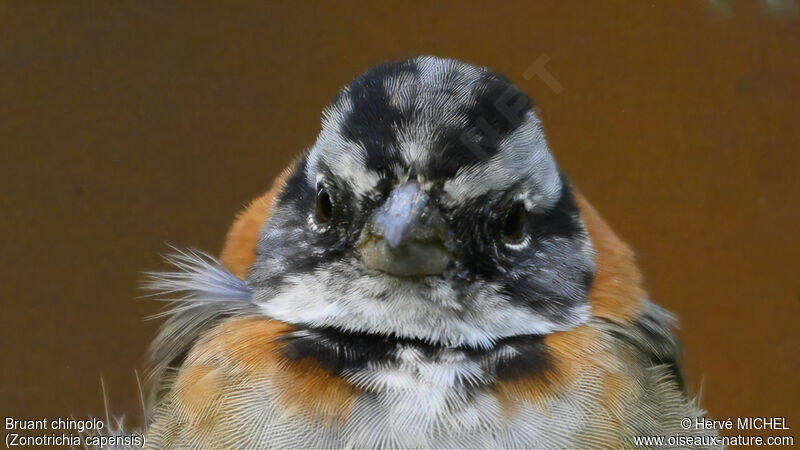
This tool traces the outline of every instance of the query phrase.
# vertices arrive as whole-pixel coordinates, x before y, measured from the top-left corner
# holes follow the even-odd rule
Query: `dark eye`
[[[329,195],[323,187],[319,187],[318,189],[316,201],[316,212],[317,220],[321,223],[325,223],[329,222],[332,216],[332,208],[333,210],[331,199]]]
[[[505,217],[503,225],[503,237],[506,243],[513,244],[519,243],[524,237],[526,217],[526,211],[522,203],[516,202],[511,205]]]

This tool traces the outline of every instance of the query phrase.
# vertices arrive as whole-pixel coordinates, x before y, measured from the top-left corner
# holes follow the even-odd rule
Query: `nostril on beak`
[[[361,244],[362,261],[368,267],[400,276],[413,276],[441,274],[449,264],[453,256],[447,245],[448,235],[447,225],[439,210],[429,205],[429,196],[413,181],[394,189],[385,204],[379,208],[366,228]]]
[[[376,213],[372,222],[372,235],[383,237],[392,248],[396,247],[411,234],[415,233],[415,228],[424,209],[428,202],[428,195],[421,190],[416,182],[410,182],[392,191],[386,202]]]

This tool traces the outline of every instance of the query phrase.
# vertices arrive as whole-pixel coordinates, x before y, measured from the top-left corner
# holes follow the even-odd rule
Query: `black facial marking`
[[[548,237],[576,238],[583,232],[583,226],[580,220],[580,212],[575,202],[571,187],[566,177],[562,173],[561,178],[561,196],[557,203],[547,211],[534,215],[529,222],[531,233],[535,239],[540,239]]]
[[[371,170],[380,172],[386,170],[387,164],[391,159],[391,153],[395,147],[396,140],[395,129],[404,120],[408,120],[407,114],[413,114],[413,111],[405,113],[390,104],[385,87],[386,80],[405,74],[417,75],[418,67],[412,59],[403,61],[382,64],[371,69],[355,80],[348,87],[352,109],[342,126],[341,132],[345,138],[351,141],[360,143],[367,152],[366,165]]]
[[[353,194],[347,185],[337,185],[326,191],[334,207],[329,221],[319,230],[313,230],[309,225],[309,217],[316,215],[318,187],[308,182],[306,175],[308,159],[305,155],[295,165],[276,201],[276,208],[293,211],[285,214],[275,210],[264,231],[273,231],[277,234],[266,233],[259,241],[256,252],[261,264],[283,267],[281,271],[263,271],[258,274],[262,277],[250,280],[260,286],[279,286],[281,281],[291,275],[309,273],[321,266],[339,260],[351,250],[355,239],[350,230],[360,225],[354,224],[354,219],[358,219],[358,210],[352,203]],[[323,251],[297,251],[304,247]],[[327,174],[327,169],[322,165],[322,172]]]
[[[484,117],[490,125],[497,130],[500,135],[504,135],[516,128],[521,124],[526,113],[531,110],[532,103],[529,97],[518,89],[504,76],[493,74],[488,74],[484,77],[485,87],[478,98],[477,105],[473,110],[476,117]]]
[[[464,127],[444,127],[437,142],[438,156],[430,169],[432,178],[448,178],[454,176],[459,169],[479,162],[492,157],[499,151],[499,144],[506,135],[521,125],[526,113],[530,112],[532,104],[530,98],[515,87],[505,77],[486,72],[471,88],[472,94],[476,98],[475,105],[463,108],[462,113],[466,118]]]
[[[587,239],[571,189],[566,177],[562,175],[561,197],[549,210],[528,214],[525,219],[524,232],[530,240],[529,246],[521,250],[507,249],[503,230],[506,224],[506,209],[513,200],[488,194],[472,199],[450,214],[458,240],[461,257],[458,263],[478,280],[501,283],[500,294],[516,304],[524,306],[557,323],[564,319],[563,312],[584,303],[594,277],[594,268],[581,243]],[[509,192],[514,192],[514,186],[509,186]]]

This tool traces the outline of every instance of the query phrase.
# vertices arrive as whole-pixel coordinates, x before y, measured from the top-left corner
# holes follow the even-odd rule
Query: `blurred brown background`
[[[261,193],[297,152],[314,143],[321,109],[344,83],[375,63],[422,53],[460,58],[504,73],[537,101],[556,160],[625,240],[635,248],[653,299],[679,315],[688,376],[696,392],[702,382],[702,403],[714,417],[785,416],[794,430],[800,429],[799,347],[800,165],[800,7],[794,1],[698,2],[512,2],[502,4],[451,2],[320,3],[316,4],[228,2],[1,2],[0,7],[0,279],[2,354],[0,416],[103,415],[100,376],[105,379],[112,411],[138,423],[140,412],[135,375],[158,323],[143,318],[160,310],[159,304],[137,298],[141,271],[163,268],[159,254],[168,251],[166,243],[218,252],[229,223],[246,202]],[[538,62],[553,79],[525,73]]]

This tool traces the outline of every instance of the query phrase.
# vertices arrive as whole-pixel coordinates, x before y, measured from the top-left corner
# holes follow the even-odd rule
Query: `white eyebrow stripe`
[[[506,191],[511,184],[521,183],[526,209],[531,210],[551,207],[561,196],[561,180],[557,167],[548,147],[540,122],[533,113],[529,113],[521,125],[506,136],[499,144],[499,151],[485,162],[467,168],[461,171],[453,178],[445,182],[444,191],[452,202],[456,203],[465,199],[473,199],[494,191]]]
[[[342,134],[342,129],[353,109],[349,91],[346,87],[341,93],[338,101],[330,105],[323,111],[322,128],[315,144],[309,152],[306,170],[306,178],[309,185],[314,186],[318,183],[320,175],[320,164],[324,163],[336,177],[348,184],[355,194],[364,195],[375,188],[380,179],[378,174],[368,169],[366,163],[366,151],[361,144],[347,140]]]
[[[320,173],[319,165],[322,161],[336,177],[348,184],[356,195],[365,195],[377,187],[380,178],[379,174],[369,169],[366,164],[366,151],[360,144],[342,139],[336,139],[332,142],[321,137],[310,152],[306,175],[308,183],[316,187]]]

